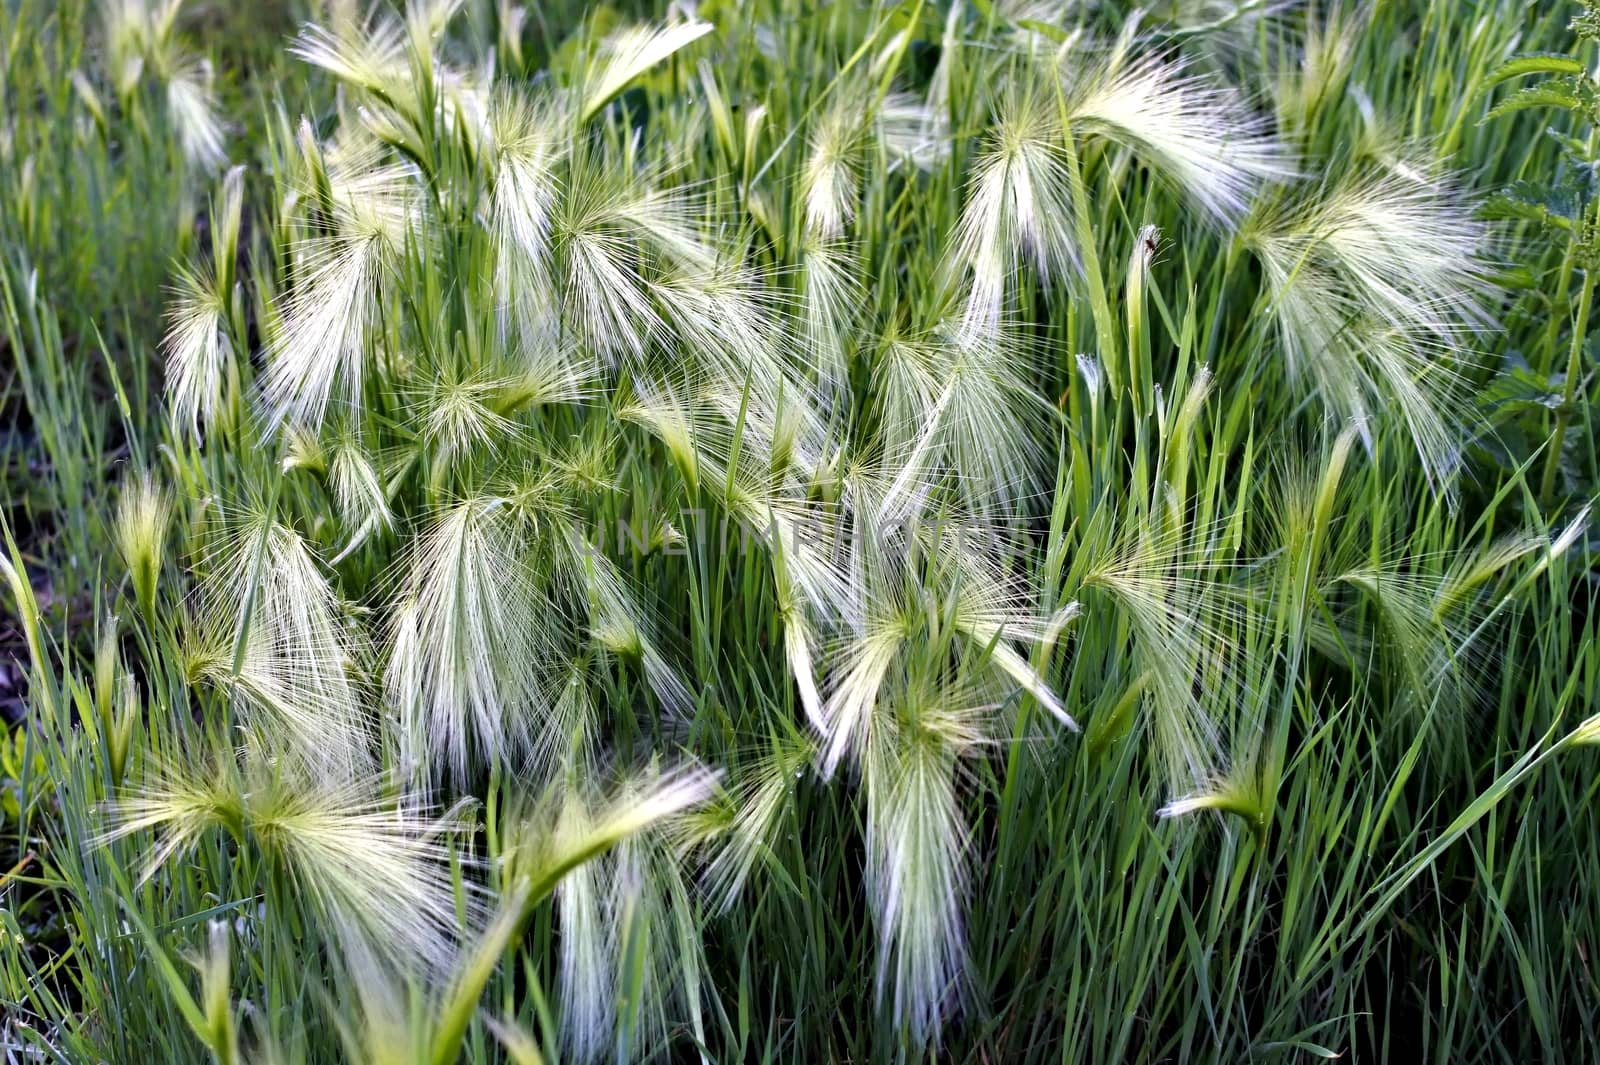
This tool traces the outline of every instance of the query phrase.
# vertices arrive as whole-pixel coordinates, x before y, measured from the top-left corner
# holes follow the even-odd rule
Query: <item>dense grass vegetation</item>
[[[0,1041],[10,1061],[188,1062],[975,1059],[980,1061],[1585,1060],[1600,1039],[1600,761],[1593,300],[1600,259],[1598,9],[1512,0],[1033,2],[538,4],[9,0],[0,1],[0,314],[4,521],[0,776]]]

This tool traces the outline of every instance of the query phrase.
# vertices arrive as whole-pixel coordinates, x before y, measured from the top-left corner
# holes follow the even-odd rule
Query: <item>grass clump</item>
[[[42,1060],[395,1061],[750,1059],[1251,1060],[1319,1056],[1580,1060],[1598,1025],[1587,966],[1600,843],[1589,773],[1600,668],[1594,611],[1590,10],[1554,14],[1505,0],[1370,5],[925,3],[809,6],[783,0],[634,9],[436,0],[266,8],[248,45],[202,3],[29,4],[4,9],[7,170],[0,173],[8,444],[5,560],[17,722],[3,748],[1,1042]]]

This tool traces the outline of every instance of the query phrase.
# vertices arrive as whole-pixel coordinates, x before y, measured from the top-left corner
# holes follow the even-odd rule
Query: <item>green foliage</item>
[[[1588,323],[1593,299],[1596,272],[1600,270],[1600,200],[1595,196],[1594,177],[1600,156],[1600,84],[1580,58],[1551,53],[1523,54],[1507,60],[1487,76],[1486,86],[1532,75],[1545,75],[1539,83],[1516,90],[1487,112],[1485,122],[1527,110],[1555,109],[1567,112],[1576,128],[1565,134],[1549,131],[1562,147],[1564,168],[1541,181],[1521,181],[1506,188],[1485,205],[1489,216],[1529,222],[1547,238],[1565,242],[1566,250],[1554,281],[1562,298],[1566,299],[1573,270],[1581,271],[1568,358],[1559,380],[1548,360],[1538,371],[1552,390],[1559,388],[1562,397],[1554,409],[1554,430],[1544,462],[1541,495],[1551,498],[1564,471],[1568,489],[1600,481],[1593,463],[1582,473],[1582,458],[1567,455],[1568,430],[1576,414],[1591,422],[1594,412],[1587,409],[1585,382],[1594,374],[1595,358],[1587,352]],[[1596,6],[1586,3],[1584,13],[1574,18],[1572,28],[1581,41],[1598,42]]]
[[[0,742],[0,780],[4,780],[4,790],[0,792],[0,809],[12,832],[16,831],[23,820],[22,803],[25,797],[34,802],[47,791],[39,782],[48,782],[43,753],[31,747],[25,729],[11,728]]]

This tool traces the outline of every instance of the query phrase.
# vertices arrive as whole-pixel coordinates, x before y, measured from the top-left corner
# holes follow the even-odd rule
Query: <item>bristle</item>
[[[799,191],[803,202],[806,225],[814,236],[827,241],[841,237],[856,211],[860,161],[856,158],[861,137],[862,104],[849,91],[836,91],[830,105],[817,121],[810,138],[810,152],[800,179]]]
[[[1323,189],[1288,212],[1252,228],[1250,243],[1261,259],[1272,290],[1271,304],[1291,371],[1316,383],[1324,401],[1341,418],[1374,423],[1386,406],[1397,412],[1436,488],[1446,488],[1459,461],[1461,371],[1467,338],[1490,323],[1485,309],[1493,292],[1482,256],[1483,227],[1448,185],[1374,173]]]
[[[293,762],[251,762],[241,771],[223,762],[165,769],[111,807],[112,823],[102,843],[157,828],[162,836],[146,864],[145,877],[195,844],[204,833],[228,831],[282,865],[336,934],[403,966],[437,970],[449,964],[459,923],[443,845],[434,838],[443,825],[408,818],[387,807],[365,783],[331,783],[300,773]]]
[[[218,105],[212,85],[212,71],[209,63],[201,60],[174,72],[168,80],[167,89],[168,108],[184,154],[190,163],[204,171],[213,172],[223,166],[227,159],[224,127],[218,113]]]
[[[969,288],[962,323],[962,337],[977,340],[992,339],[1006,314],[1007,288],[1026,254],[1044,281],[1058,280],[1077,267],[1078,254],[1071,228],[1073,191],[1061,155],[1059,126],[1052,111],[1054,103],[1024,91],[1006,99],[969,180],[967,199],[953,241],[952,262],[969,274]]]
[[[588,72],[578,113],[580,120],[587,120],[642,73],[712,31],[712,25],[707,22],[690,19],[658,27],[635,26],[615,33],[602,44],[599,56]]]
[[[895,1023],[906,1027],[916,1045],[937,1044],[945,1017],[963,995],[966,964],[964,925],[966,879],[964,855],[968,835],[955,794],[953,759],[936,745],[917,735],[875,735],[866,773],[869,875],[872,904],[878,927],[879,943],[877,995],[892,1002]]]
[[[222,649],[221,657],[206,672],[215,683],[238,690],[255,712],[278,723],[292,747],[310,765],[321,766],[332,779],[348,779],[373,766],[370,708],[356,676],[368,655],[359,636],[342,622],[340,600],[309,547],[295,531],[260,514],[247,514],[216,555],[202,601],[201,638]]]
[[[546,659],[560,615],[527,574],[515,513],[507,501],[496,498],[470,498],[439,514],[419,544],[409,567],[403,609],[409,627],[395,630],[387,688],[397,705],[414,705],[426,724],[415,727],[437,769],[463,781],[471,768],[524,750],[534,716],[545,703],[539,664]],[[415,650],[415,663],[397,657],[400,649]],[[421,685],[414,697],[407,684]]]
[[[1231,91],[1186,71],[1183,60],[1151,56],[1129,59],[1118,56],[1108,66],[1085,73],[1072,87],[1071,121],[1074,128],[1101,135],[1136,153],[1220,224],[1237,225],[1247,214],[1262,183],[1293,178],[1297,171],[1288,150],[1271,135],[1267,123]]]

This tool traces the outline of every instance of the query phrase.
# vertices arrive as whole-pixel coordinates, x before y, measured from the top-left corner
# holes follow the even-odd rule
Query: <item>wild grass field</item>
[[[1600,1045],[1600,626],[1595,283],[1600,264],[1600,5],[1518,0],[618,0],[379,0],[0,0],[0,1044],[7,1062],[427,1063],[599,1061],[1592,1062]]]

